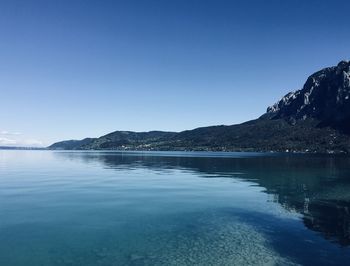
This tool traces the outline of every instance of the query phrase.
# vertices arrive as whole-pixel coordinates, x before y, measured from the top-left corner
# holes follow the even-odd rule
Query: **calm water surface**
[[[243,153],[192,153],[70,152],[35,151],[0,151],[0,265],[9,266],[94,265],[324,265],[350,265],[350,158],[308,155],[286,155]]]

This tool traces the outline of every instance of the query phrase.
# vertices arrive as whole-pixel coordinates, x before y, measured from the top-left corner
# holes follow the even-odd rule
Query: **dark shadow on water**
[[[312,230],[322,233],[325,238],[330,241],[338,243],[343,246],[350,246],[350,207],[349,202],[345,201],[334,201],[330,200],[328,201],[324,201],[312,202],[309,206],[310,211],[306,214],[304,213],[303,221],[306,227]]]
[[[259,213],[241,213],[240,217],[246,224],[250,224],[260,232],[264,234],[275,251],[283,257],[288,258],[298,264],[303,265],[347,265],[347,263],[350,259],[350,253],[348,248],[340,248],[336,245],[329,245],[328,240],[321,240],[313,233],[305,228],[302,228],[292,221],[285,219],[285,220],[266,214],[266,215]]]

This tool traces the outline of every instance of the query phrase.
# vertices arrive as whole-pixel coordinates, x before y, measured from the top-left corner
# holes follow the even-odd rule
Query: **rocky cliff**
[[[267,112],[267,116],[271,119],[277,119],[281,118],[293,120],[304,120],[310,118],[319,120],[319,127],[328,126],[350,133],[350,61],[341,61],[337,66],[326,68],[315,73],[310,76],[301,90],[291,92],[286,95],[279,101],[272,106],[268,107]]]

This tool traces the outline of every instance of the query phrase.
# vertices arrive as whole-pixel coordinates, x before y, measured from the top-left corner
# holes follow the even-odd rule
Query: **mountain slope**
[[[84,145],[88,145],[95,141],[97,139],[95,138],[86,138],[82,140],[69,140],[58,142],[55,143],[48,147],[51,149],[55,149],[70,150],[81,149]]]
[[[242,124],[229,126],[215,126],[199,128],[178,133],[157,131],[145,132],[116,131],[96,139],[86,139],[79,141],[66,141],[55,143],[48,148],[53,149],[108,149],[131,150],[200,150],[223,151],[288,151],[333,153],[350,152],[350,61],[341,61],[337,66],[326,68],[311,75],[301,90],[289,93],[274,105],[268,108],[266,113],[259,118]]]
[[[163,141],[165,141],[175,135],[177,133],[171,132],[154,131],[146,132],[118,131],[115,131],[99,138],[89,138],[81,140],[72,140],[57,142],[48,147],[50,149],[78,150],[85,149],[127,149],[128,147],[132,147],[136,149],[146,149],[151,145],[155,143],[160,143]]]
[[[118,148],[123,149],[128,147],[132,147],[136,149],[146,149],[155,143],[159,143],[168,139],[175,135],[177,133],[171,132],[154,131],[146,132],[142,132],[120,131],[115,131],[99,138],[94,141],[94,142],[82,145],[81,148],[86,149],[113,149]]]

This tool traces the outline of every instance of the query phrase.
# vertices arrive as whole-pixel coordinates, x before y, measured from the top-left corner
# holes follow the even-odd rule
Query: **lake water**
[[[81,265],[85,266],[114,265],[350,265],[350,158],[309,155],[292,155],[240,153],[113,152],[0,151],[0,266],[22,266]]]

